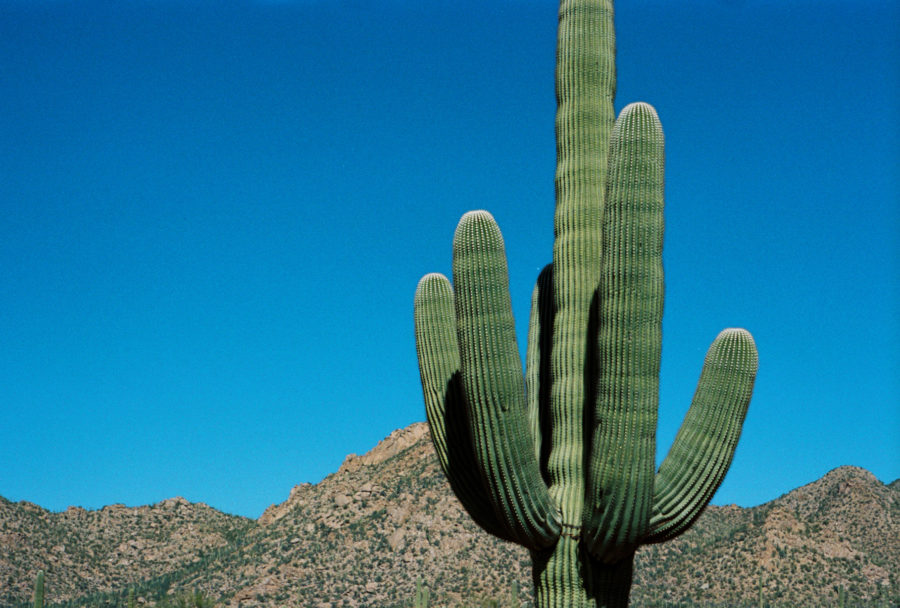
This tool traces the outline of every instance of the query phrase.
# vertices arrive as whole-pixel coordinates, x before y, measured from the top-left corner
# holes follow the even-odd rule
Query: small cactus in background
[[[520,608],[519,591],[519,585],[518,581],[513,581],[511,586],[510,601],[510,608]]]
[[[418,578],[416,585],[416,589],[414,603],[414,608],[427,608],[429,604],[429,598],[430,594],[428,589],[424,585],[422,580]]]
[[[44,602],[44,571],[39,571],[36,578],[33,596],[34,602],[34,608],[43,608]]]
[[[127,603],[127,608],[136,608],[135,588],[133,586],[129,588]]]
[[[758,608],[765,608],[764,602],[763,585],[763,575],[760,571],[758,582]]]
[[[709,349],[690,409],[664,462],[655,472],[655,447],[663,301],[663,131],[654,109],[646,103],[629,104],[614,122],[615,50],[612,0],[560,0],[557,57],[557,154],[555,235],[552,262],[539,275],[534,292],[524,375],[516,341],[503,239],[494,218],[486,211],[467,212],[460,221],[453,241],[453,286],[445,276],[431,273],[420,280],[415,297],[416,344],[427,416],[438,458],[454,492],[477,524],[497,537],[520,544],[531,551],[537,608],[627,607],[635,552],[641,544],[663,542],[689,529],[718,488],[732,460],[751,395],[757,368],[757,352],[751,335],[743,329],[722,330]]]

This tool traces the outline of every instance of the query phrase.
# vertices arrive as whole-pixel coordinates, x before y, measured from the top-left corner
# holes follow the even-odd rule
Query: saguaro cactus
[[[33,596],[34,604],[34,608],[43,608],[44,602],[44,571],[39,571],[36,578]]]
[[[628,105],[614,123],[615,44],[612,0],[561,0],[556,76],[558,106],[555,235],[552,261],[539,276],[534,290],[524,376],[516,342],[502,235],[487,211],[466,212],[458,224],[453,245],[453,287],[444,275],[428,274],[419,282],[415,299],[416,342],[428,420],[439,460],[453,490],[474,520],[490,533],[531,550],[537,607],[627,607],[634,552],[640,544],[665,541],[683,532],[694,522],[722,481],[733,456],[752,391],[757,367],[757,351],[749,333],[741,329],[724,329],[709,348],[692,404],[672,447],[658,471],[654,471],[663,296],[663,132],[654,108],[644,103]]]
[[[428,608],[429,602],[429,591],[425,586],[422,580],[418,579],[416,583],[416,588],[414,602],[414,608]]]

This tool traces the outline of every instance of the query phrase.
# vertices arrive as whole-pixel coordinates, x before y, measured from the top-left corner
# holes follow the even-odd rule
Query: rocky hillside
[[[507,599],[518,584],[523,605],[530,601],[529,556],[523,549],[493,539],[474,526],[453,497],[439,469],[424,423],[394,432],[365,456],[349,456],[339,470],[317,485],[297,485],[284,503],[272,506],[256,522],[219,513],[205,505],[174,499],[148,507],[129,508],[114,506],[93,512],[75,509],[53,514],[31,504],[0,501],[0,607],[15,607],[27,601],[31,581],[38,568],[48,570],[48,599],[74,606],[117,605],[129,585],[137,584],[141,603],[151,606],[160,595],[197,587],[230,607],[409,606],[418,577],[431,589],[431,606],[481,606],[484,598]],[[842,466],[823,478],[756,508],[709,507],[692,530],[671,543],[642,548],[638,555],[632,605],[640,607],[680,602],[684,605],[758,606],[760,593],[769,606],[837,606],[838,590],[844,589],[852,605],[897,606],[900,587],[900,484],[884,485],[863,469]]]
[[[50,600],[67,599],[97,591],[122,588],[134,581],[182,570],[214,549],[228,547],[246,531],[257,525],[251,520],[224,514],[202,503],[192,504],[181,498],[168,499],[155,505],[131,508],[120,505],[111,505],[95,512],[72,506],[62,513],[52,513],[29,502],[12,503],[0,497],[0,606],[9,606],[30,595],[35,573],[43,568],[52,582]]]
[[[842,588],[855,601],[881,606],[892,594],[896,605],[900,581],[900,495],[897,488],[884,485],[865,469],[846,466],[830,471],[823,478],[758,507],[743,509],[735,506],[709,507],[691,531],[672,543],[642,548],[639,554],[639,596],[645,598],[689,599],[695,602],[732,603],[758,596],[760,586],[767,603],[788,606],[820,606],[837,605],[838,590]]]

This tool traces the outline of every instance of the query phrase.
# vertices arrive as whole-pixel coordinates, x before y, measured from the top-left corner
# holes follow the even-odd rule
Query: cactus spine
[[[33,597],[34,601],[34,608],[43,608],[44,602],[44,571],[39,571],[36,578]]]
[[[664,283],[662,265],[664,140],[655,109],[644,103],[630,104],[614,122],[615,46],[612,0],[561,0],[556,77],[558,107],[555,236],[552,261],[540,274],[534,291],[524,374],[516,342],[503,240],[499,228],[486,210],[465,213],[456,230],[453,246],[453,287],[444,275],[428,274],[418,284],[415,300],[416,343],[427,416],[440,464],[462,505],[479,525],[497,537],[519,543],[531,551],[537,608],[627,607],[634,553],[640,544],[666,541],[685,531],[696,519],[722,481],[732,459],[750,399],[757,367],[757,353],[751,335],[743,329],[722,330],[708,351],[693,401],[672,447],[658,471],[654,470]]]

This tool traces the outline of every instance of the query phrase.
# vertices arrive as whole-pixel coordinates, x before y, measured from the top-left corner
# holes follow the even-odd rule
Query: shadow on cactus
[[[456,495],[475,522],[491,534],[527,547],[532,554],[536,604],[539,608],[628,606],[634,554],[639,545],[670,540],[691,526],[718,488],[731,462],[751,396],[758,358],[752,337],[743,329],[724,329],[709,348],[692,403],[670,451],[658,470],[654,470],[664,284],[662,263],[664,138],[655,109],[644,103],[630,104],[614,122],[615,46],[612,0],[561,0],[556,74],[557,108],[556,127],[557,151],[555,233],[552,261],[539,276],[533,297],[524,374],[516,341],[503,239],[493,217],[486,211],[467,212],[460,221],[453,242],[453,285],[441,274],[427,274],[419,283],[415,298],[416,343],[427,416],[439,461]]]

